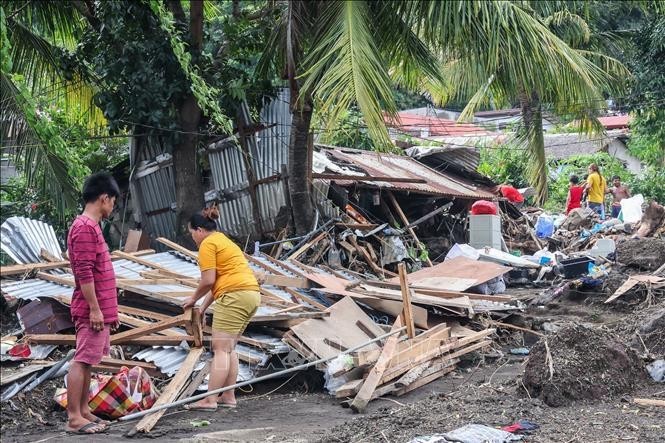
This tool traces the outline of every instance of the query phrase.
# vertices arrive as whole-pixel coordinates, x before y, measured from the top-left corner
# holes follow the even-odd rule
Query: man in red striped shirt
[[[108,423],[93,415],[88,405],[88,399],[91,376],[91,366],[100,363],[104,355],[108,355],[110,344],[110,331],[118,327],[118,304],[114,270],[108,248],[99,225],[102,219],[108,218],[113,210],[116,199],[119,195],[119,189],[115,180],[108,173],[96,173],[86,179],[83,189],[84,212],[72,223],[67,239],[68,253],[76,284],[71,303],[71,314],[76,330],[76,352],[69,369],[67,380],[67,403],[68,422],[65,428],[66,432],[82,434],[92,434],[104,431]]]

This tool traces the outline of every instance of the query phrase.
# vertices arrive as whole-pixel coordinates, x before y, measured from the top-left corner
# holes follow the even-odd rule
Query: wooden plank
[[[117,359],[105,356],[102,359],[101,364],[120,367],[124,366],[133,367],[140,367],[147,370],[149,369],[154,370],[158,370],[157,366],[153,363],[146,362],[142,361],[129,360]]]
[[[8,384],[12,383],[34,373],[46,368],[53,366],[56,362],[52,362],[39,364],[32,362],[30,364],[22,368],[6,369],[0,377],[0,386],[4,386]]]
[[[494,332],[493,328],[475,334],[471,336],[459,339],[453,339],[438,348],[433,349],[425,353],[420,354],[416,356],[411,356],[406,360],[399,363],[398,365],[392,366],[383,374],[382,384],[406,372],[412,368],[427,361],[440,356],[448,352],[455,351],[447,356],[451,358],[457,357],[457,350],[468,344],[473,343]],[[477,349],[474,344],[464,349],[467,352]],[[488,340],[476,344],[482,344],[482,347],[492,343]]]
[[[336,174],[322,173],[312,173],[312,178],[316,179],[348,181],[379,181],[389,183],[426,183],[426,180],[417,178],[403,177],[383,177],[364,175],[360,176]]]
[[[358,392],[363,384],[364,380],[362,379],[358,379],[356,380],[352,380],[344,384],[338,388],[335,392],[335,398],[342,398],[355,396]]]
[[[196,392],[198,388],[203,382],[210,371],[212,360],[208,360],[202,369],[198,371],[192,379],[182,391],[178,397],[178,400],[190,397]]]
[[[256,278],[261,280],[259,281],[263,284],[282,287],[303,288],[312,288],[308,280],[303,278],[298,278],[282,275],[262,274]]]
[[[665,278],[658,277],[653,275],[633,275],[628,278],[604,303],[609,303],[617,299],[623,295],[639,283],[653,284],[657,284],[665,282]]]
[[[363,411],[371,399],[374,392],[379,385],[383,375],[387,368],[389,363],[397,349],[398,339],[399,341],[398,333],[387,339],[382,349],[377,362],[371,370],[368,376],[350,406],[353,411],[357,413]],[[401,319],[398,317],[392,327],[392,331],[399,329],[402,325]]]
[[[158,237],[156,240],[160,243],[192,259],[198,263],[198,255],[197,253],[186,248],[172,241],[162,237]]]
[[[424,287],[428,289],[441,290],[463,291],[509,272],[512,269],[495,263],[475,260],[460,256],[447,260],[432,267],[424,268],[412,273],[408,274],[407,280],[415,290],[419,287]],[[445,283],[445,278],[449,278],[452,284],[457,280],[458,284],[453,287],[443,286],[436,283]],[[395,284],[401,282],[396,277],[387,281]],[[433,279],[443,279],[439,281]]]
[[[396,199],[391,191],[387,192],[388,197],[399,216],[402,222],[406,228],[408,233],[409,233],[416,243],[417,246],[420,250],[420,245],[422,245],[415,232],[412,228],[408,227],[410,224],[406,216],[402,210]],[[432,263],[428,256],[426,262],[430,267],[434,265]]]
[[[178,371],[156,401],[154,406],[158,406],[171,403],[176,399],[188,380],[199,359],[203,352],[203,348],[193,348],[188,354]],[[133,430],[134,433],[139,432],[149,432],[155,425],[167,410],[162,410],[150,415],[143,417]]]
[[[71,263],[67,260],[48,263],[39,263],[23,264],[4,266],[0,267],[0,276],[5,276],[27,274],[37,271],[43,271],[69,267]],[[143,250],[130,254],[131,257],[139,257],[143,255],[151,254],[155,252],[154,250]],[[116,260],[120,257],[113,257],[112,255],[111,260]]]
[[[407,329],[407,336],[411,339],[415,337],[415,327],[412,313],[411,294],[406,278],[406,271],[404,262],[400,262],[398,265],[399,276],[402,296],[403,306],[402,316]]]
[[[43,263],[25,264],[5,266],[0,267],[0,276],[5,276],[27,274],[31,273],[35,271],[40,271],[51,270],[60,268],[69,267],[71,262],[67,261],[58,261],[60,262],[47,263]]]
[[[287,258],[290,259],[297,260],[298,257],[304,253],[315,244],[317,243],[327,236],[329,232],[325,231],[318,235],[313,239],[307,242],[296,251],[290,254]]]
[[[150,268],[158,270],[166,275],[184,279],[189,279],[188,276],[173,272],[156,263],[154,263],[140,257],[130,254],[125,253],[121,251],[115,250],[112,255],[119,258],[128,260],[142,265]]]
[[[372,259],[368,251],[363,247],[358,244],[354,236],[348,236],[348,240],[358,253],[363,257],[365,261],[376,274],[385,277],[386,274],[395,275],[387,271],[376,264]]]
[[[190,335],[179,335],[175,336],[156,336],[142,337],[119,340],[114,344],[151,346],[177,346],[183,341],[190,342],[194,342],[194,337]],[[27,334],[23,337],[31,344],[49,344],[69,346],[75,346],[76,342],[74,334]]]
[[[455,365],[450,365],[436,371],[431,372],[427,371],[417,380],[411,384],[407,386],[399,387],[391,393],[397,396],[401,396],[416,389],[421,387],[434,381],[455,370]]]
[[[187,313],[175,317],[138,328],[131,329],[121,333],[112,334],[110,338],[112,345],[120,343],[126,340],[130,340],[134,338],[144,337],[156,332],[176,326],[182,325],[183,323],[192,321],[192,311],[190,308]]]
[[[655,399],[634,398],[632,403],[634,403],[641,406],[654,406],[665,407],[665,400],[657,399],[656,399]]]

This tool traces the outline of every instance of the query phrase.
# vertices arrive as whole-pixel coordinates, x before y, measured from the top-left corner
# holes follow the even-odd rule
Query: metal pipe
[[[120,417],[118,421],[127,421],[140,418],[162,410],[167,409],[189,403],[214,395],[240,387],[278,377],[310,367],[330,361],[336,358],[340,355],[347,354],[358,350],[378,341],[382,340],[388,337],[404,331],[407,327],[402,327],[379,336],[364,343],[351,348],[332,357],[324,358],[288,369],[258,377],[254,379],[241,382],[230,386],[224,387],[167,404],[158,406],[151,409]]]

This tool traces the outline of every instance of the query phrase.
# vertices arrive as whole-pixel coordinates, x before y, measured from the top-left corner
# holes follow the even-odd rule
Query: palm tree
[[[41,105],[63,104],[73,121],[83,121],[92,128],[100,128],[104,123],[102,115],[92,103],[93,91],[86,78],[87,74],[77,67],[70,68],[65,65],[65,53],[76,46],[85,28],[85,24],[72,2],[24,1],[3,1],[0,5],[0,26],[2,30],[3,62],[0,74],[1,90],[0,128],[3,141],[12,140],[10,149],[22,168],[29,186],[40,186],[52,199],[61,216],[68,210],[76,209],[78,201],[78,181],[85,173],[85,169],[68,157],[66,142],[40,110]]]
[[[583,8],[581,2],[554,2],[532,2],[519,6],[506,2],[495,5],[502,9],[499,20],[492,28],[496,30],[496,45],[490,43],[478,49],[495,55],[489,64],[466,54],[460,55],[456,53],[443,57],[450,77],[444,90],[447,94],[472,97],[461,116],[462,120],[470,118],[479,106],[492,102],[498,105],[519,102],[522,112],[522,124],[518,132],[515,147],[525,149],[527,153],[529,182],[535,187],[537,204],[543,204],[547,198],[548,181],[542,122],[544,112],[575,117],[579,123],[578,131],[591,134],[604,131],[595,117],[605,106],[605,95],[619,92],[630,73],[619,61],[598,51],[598,46],[590,45],[592,38],[588,23],[567,7]],[[515,25],[527,15],[534,15],[530,22],[520,33]],[[521,35],[514,43],[509,43],[510,36],[505,33]]]
[[[411,2],[328,1],[315,3],[293,0],[278,3],[281,19],[263,56],[264,63],[273,61],[274,72],[283,73],[291,89],[294,120],[289,149],[289,178],[296,230],[301,233],[311,229],[311,201],[306,180],[307,142],[313,107],[332,121],[352,104],[356,104],[366,119],[369,133],[380,149],[389,143],[382,115],[396,115],[391,87],[396,82],[412,89],[425,88],[437,91],[439,100],[453,95],[472,97],[464,113],[468,116],[491,96],[495,100],[521,99],[525,116],[524,138],[530,148],[533,179],[541,200],[546,197],[541,103],[552,103],[554,111],[589,115],[602,99],[602,92],[610,88],[616,77],[592,61],[590,55],[575,50],[554,34],[538,19],[531,16],[533,10],[524,2],[499,1],[487,2],[468,1],[448,2],[415,1]],[[620,64],[605,56],[602,60],[619,72]]]

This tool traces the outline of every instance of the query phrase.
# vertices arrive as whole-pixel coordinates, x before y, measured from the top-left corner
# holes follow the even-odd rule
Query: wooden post
[[[397,350],[399,335],[393,335],[386,340],[378,359],[350,406],[354,412],[362,412],[370,401],[384,374],[393,356]],[[392,327],[391,332],[401,328],[401,319],[398,317]]]
[[[402,314],[407,331],[407,334],[410,340],[415,337],[415,326],[412,312],[411,295],[407,279],[405,267],[404,263],[400,262],[398,265],[399,276],[403,303],[403,310]]]
[[[406,216],[402,210],[392,192],[388,191],[387,194],[398,215],[403,223],[405,228],[411,236],[415,241],[419,249],[421,249],[421,243],[418,238],[413,229],[409,227],[410,224]],[[428,256],[426,261],[429,266],[433,266],[431,261]]]
[[[176,399],[188,380],[198,361],[203,352],[203,348],[193,348],[189,353],[178,371],[157,400],[153,407],[171,403]],[[129,434],[133,435],[139,432],[149,432],[155,426],[166,410],[164,409],[143,418]]]

